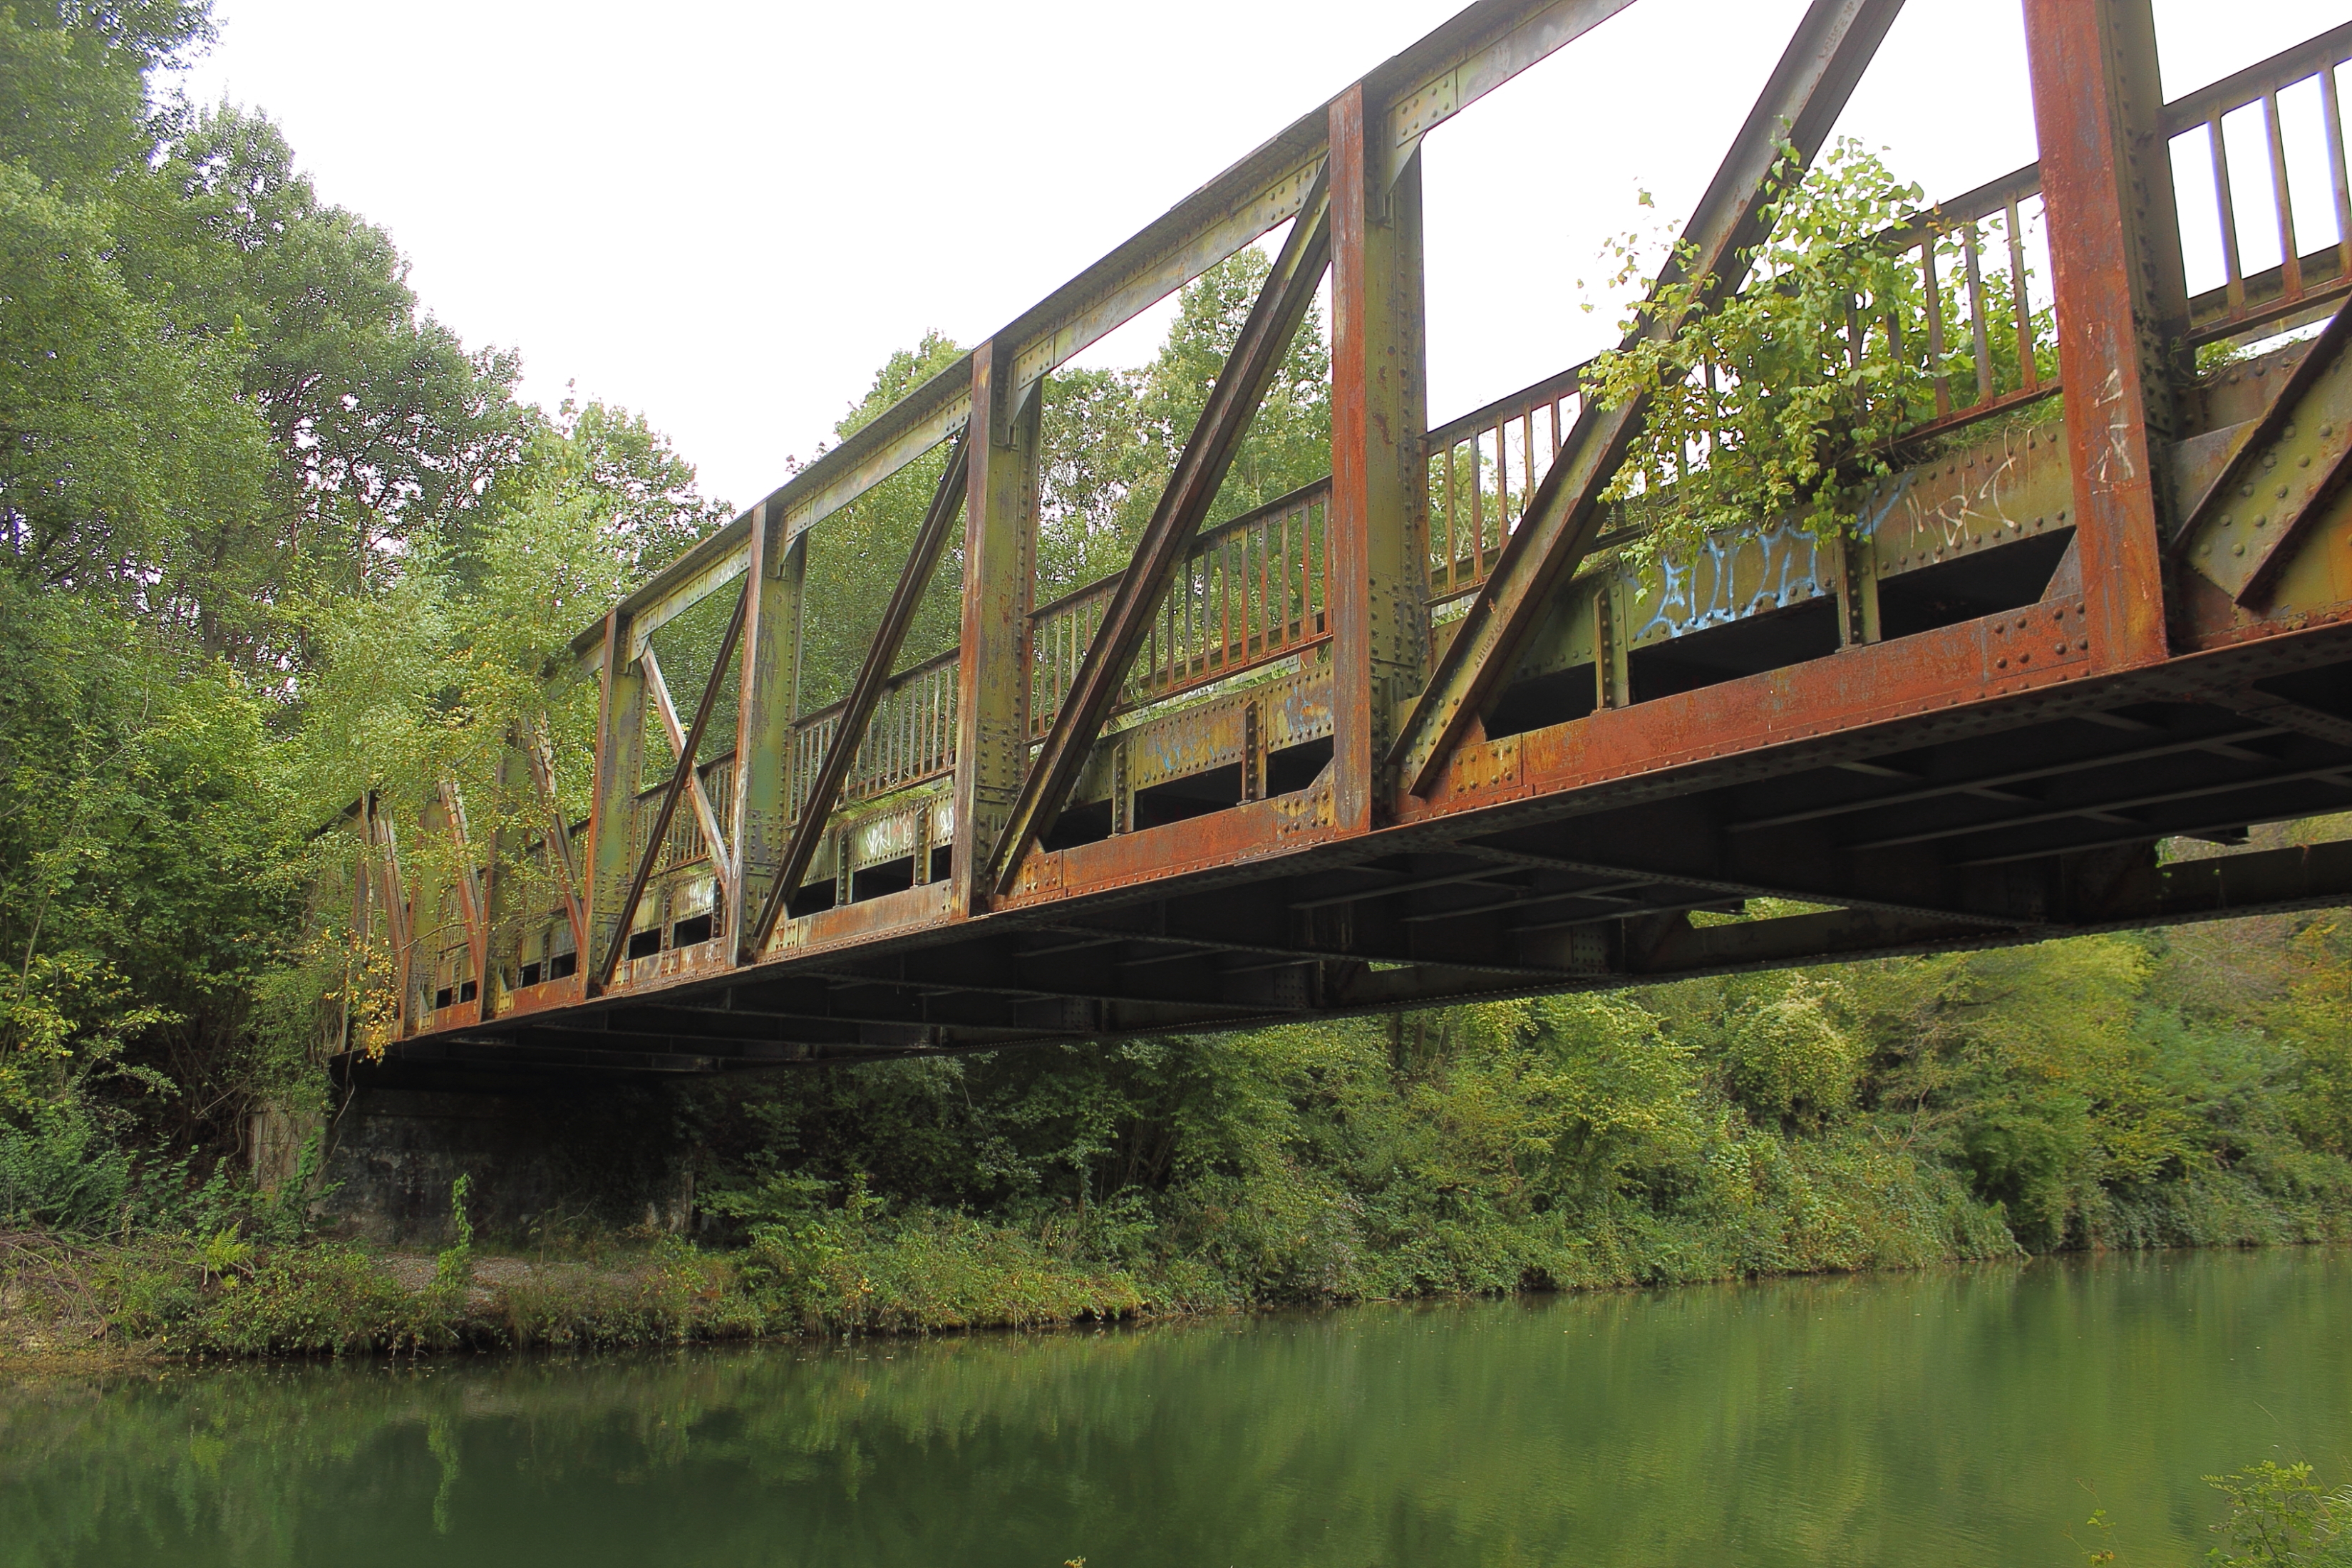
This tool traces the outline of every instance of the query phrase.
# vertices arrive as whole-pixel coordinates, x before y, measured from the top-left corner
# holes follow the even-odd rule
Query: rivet
[[[2005,668],[2008,663],[2007,658],[2002,658],[1996,660],[1996,667]]]
[[[2310,458],[2307,454],[2299,458],[2297,466],[2304,468],[2310,468]]]
[[[2078,651],[2087,651],[2088,643],[2086,638],[2079,638],[2076,643],[2076,647]]]
[[[2319,433],[2322,439],[2332,438],[2334,432],[2334,427],[2331,424],[2322,425]]]
[[[2066,510],[2063,509],[2056,513],[2057,521],[2063,523],[2066,521],[2068,515]]]
[[[2053,650],[2054,655],[2063,656],[2066,651],[2066,644],[2062,640],[2054,646]]]
[[[2233,524],[2233,514],[2224,512],[2220,520],[2221,527],[2228,528]]]
[[[2264,515],[2258,515],[2254,521],[2253,527],[2260,529],[2266,525],[2267,518],[2265,513]]]
[[[2284,438],[2292,438],[2295,434],[2295,426],[2290,422],[2283,426],[2282,435]]]
[[[2276,496],[2280,499],[2284,499],[2288,494],[2288,486],[2281,485],[2276,488]]]
[[[2241,486],[2241,497],[2251,498],[2253,493],[2252,486],[2249,483]]]
[[[2233,555],[2242,556],[2244,552],[2244,546],[2242,542],[2233,546]]]

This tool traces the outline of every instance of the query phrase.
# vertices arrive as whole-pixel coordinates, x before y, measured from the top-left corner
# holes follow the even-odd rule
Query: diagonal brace
[[[757,919],[744,935],[738,955],[747,963],[765,947],[782,913],[814,858],[826,821],[843,792],[866,728],[879,702],[920,603],[962,510],[968,479],[971,430],[969,423],[955,444],[824,756],[817,777],[794,824],[783,858],[763,899]]]
[[[1552,589],[1571,577],[1593,546],[1602,519],[1600,500],[1645,424],[1646,399],[1604,409],[1589,400],[1446,651],[1389,757],[1413,795],[1426,795],[1436,786],[1448,756],[1512,668],[1513,655],[1546,609]],[[1737,286],[1748,253],[1763,238],[1769,217],[1764,202],[1784,140],[1809,166],[1901,6],[1901,0],[1814,0],[1685,231],[1682,246],[1661,270],[1658,289],[1696,276],[1706,285],[1699,304],[1717,289]],[[1672,336],[1683,318],[1644,311],[1626,344]]]
[[[709,851],[713,868],[721,889],[721,903],[730,903],[735,872],[733,855],[698,770],[688,772],[688,787],[697,820]],[[654,700],[667,742],[677,754],[686,755],[686,738],[654,648],[649,642],[641,657],[646,668],[648,691]]]
[[[553,742],[544,714],[536,717],[522,747],[534,784],[548,816],[547,842],[559,874],[566,918],[572,933],[575,952],[584,952],[589,949],[588,918],[582,896],[577,858],[556,787]]]
[[[2323,511],[2352,474],[2352,439],[2344,435],[2352,418],[2352,303],[2338,309],[2235,447],[2223,467],[2191,505],[2172,546],[2173,554],[2242,605],[2258,602],[2295,552],[2290,548],[2307,521]]]
[[[605,988],[629,939],[631,921],[647,887],[678,805],[694,773],[700,742],[744,625],[752,584],[748,580],[728,625],[670,781],[665,789],[656,819],[649,834],[627,894],[615,921],[611,943],[590,974],[589,984],[593,991]],[[607,648],[607,658],[618,657],[617,650]]]
[[[1172,472],[1013,807],[991,870],[990,888],[1000,898],[1013,889],[1028,845],[1051,830],[1118,696],[1158,605],[1216,495],[1240,442],[1311,303],[1329,258],[1330,209],[1328,163],[1316,181]]]

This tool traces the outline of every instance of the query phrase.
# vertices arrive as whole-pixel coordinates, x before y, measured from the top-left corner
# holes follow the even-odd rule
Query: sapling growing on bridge
[[[1642,560],[1714,531],[1749,530],[1783,516],[1820,540],[1859,531],[1864,494],[1906,462],[1906,439],[1937,414],[1937,382],[2016,386],[2021,349],[2013,332],[1971,333],[1969,289],[1987,320],[2013,319],[2015,282],[1998,268],[1933,289],[1918,258],[1923,228],[1940,280],[1968,270],[1968,245],[1985,243],[1918,211],[1924,194],[1856,141],[1841,139],[1807,170],[1786,145],[1765,201],[1769,227],[1736,291],[1710,275],[1690,273],[1696,255],[1681,241],[1646,269],[1647,247],[1637,234],[1612,244],[1613,288],[1639,287],[1645,295],[1624,323],[1627,342],[1585,366],[1584,392],[1609,408],[1646,400],[1645,419],[1605,500],[1624,503],[1652,526],[1628,548]],[[2038,370],[2054,368],[2054,327],[2046,308],[2029,316]]]

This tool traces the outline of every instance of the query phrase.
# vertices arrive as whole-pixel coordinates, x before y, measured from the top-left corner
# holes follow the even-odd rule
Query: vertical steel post
[[[2187,302],[2149,0],[2024,0],[2024,15],[2052,264],[2076,522],[2093,669],[2136,668],[2167,656],[2161,546],[2170,497],[2155,472],[2157,445],[2177,436],[2175,382],[2185,374]]]
[[[519,820],[514,803],[534,794],[529,762],[518,734],[509,732],[498,769],[498,787],[492,802],[493,825],[486,844],[487,854],[482,874],[484,890],[483,957],[478,980],[478,1016],[485,1023],[495,1016],[497,983],[505,970],[500,955],[511,952],[519,967],[523,910],[516,897],[516,879],[508,867],[523,854],[530,835],[509,825]],[[550,842],[549,853],[551,859],[556,848]],[[507,946],[511,934],[515,946]]]
[[[782,519],[763,502],[754,514],[749,552],[750,588],[743,632],[734,791],[729,832],[736,850],[738,873],[724,923],[738,963],[757,961],[748,943],[751,926],[785,852],[791,831],[790,796],[801,644],[802,604],[807,558],[806,536],[786,542]]]
[[[636,862],[635,837],[635,804],[642,777],[646,689],[642,666],[629,658],[632,620],[617,608],[608,614],[604,633],[595,773],[590,826],[589,876],[590,947],[578,959],[588,985],[595,985],[593,968],[599,956],[625,938],[619,929]]]
[[[973,351],[969,469],[953,787],[953,826],[950,903],[958,918],[982,912],[985,875],[1018,795],[1027,758],[1030,612],[1032,607],[1043,383],[1033,384],[1016,407],[1013,353],[989,342]]]
[[[1426,474],[1423,446],[1427,426],[1420,160],[1416,151],[1390,184],[1385,152],[1371,142],[1386,125],[1385,105],[1367,106],[1360,82],[1332,102],[1329,120],[1332,278],[1332,484],[1328,574],[1332,628],[1335,822],[1345,832],[1374,827],[1391,786],[1384,763],[1394,735],[1396,708],[1420,689],[1427,677]]]

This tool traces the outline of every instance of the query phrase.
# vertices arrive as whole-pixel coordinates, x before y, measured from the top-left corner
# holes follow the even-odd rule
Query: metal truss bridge
[[[1576,367],[1435,428],[1424,410],[1421,140],[1632,0],[1481,0],[1240,162],[735,520],[576,639],[574,669],[599,703],[593,753],[518,733],[505,779],[546,804],[537,829],[469,837],[454,785],[421,809],[369,799],[336,826],[350,852],[320,907],[347,910],[375,990],[329,1023],[343,1063],[373,1080],[489,1085],[532,1074],[694,1073],[1242,1026],[2352,902],[2352,842],[2236,851],[2252,826],[2352,809],[2352,327],[2334,313],[2352,285],[2352,208],[2336,86],[2352,24],[2173,102],[2161,101],[2149,0],[2022,0],[2040,162],[1927,210],[1882,241],[1916,270],[1924,317],[1853,321],[1931,374],[1934,404],[1902,450],[1935,454],[1883,483],[1836,542],[1767,517],[1635,571],[1611,549],[1642,531],[1638,506],[1603,501],[1644,414],[1586,400]],[[1212,265],[1287,224],[1270,277],[1125,571],[1047,604],[1034,603],[1041,385],[1058,365]],[[1740,276],[1780,143],[1814,156],[1897,12],[1900,0],[1814,0],[1686,228],[1697,275]],[[935,447],[945,470],[848,699],[801,711],[800,638],[811,530]],[[1202,527],[1237,442],[1327,272],[1333,363],[1330,477],[1249,514]],[[926,663],[901,648],[934,566],[961,559],[960,645]],[[672,694],[656,644],[704,600],[725,626],[709,682]],[[2190,292],[2183,235],[2219,235],[2220,279]],[[561,808],[564,784],[593,785],[585,822]]]

